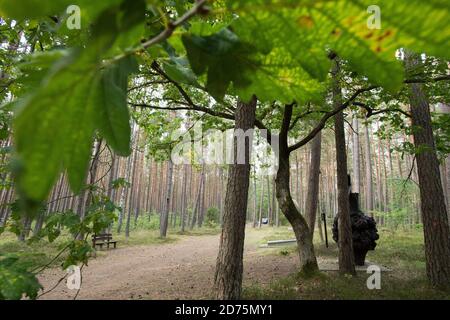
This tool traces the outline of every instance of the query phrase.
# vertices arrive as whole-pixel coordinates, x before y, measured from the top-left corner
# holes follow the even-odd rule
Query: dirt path
[[[218,251],[219,235],[212,236],[191,236],[170,244],[127,247],[109,251],[103,256],[93,260],[83,270],[83,283],[77,299],[199,299],[211,297],[211,289],[213,281],[215,261]],[[255,239],[246,242],[244,261],[244,284],[259,283],[269,283],[271,279],[287,275],[295,271],[297,261],[295,256],[268,255],[264,254],[264,249],[258,249]],[[63,281],[55,290],[41,297],[43,299],[71,299],[76,295],[76,290],[69,290]],[[51,268],[39,278],[46,291],[54,285],[64,274],[61,270]]]

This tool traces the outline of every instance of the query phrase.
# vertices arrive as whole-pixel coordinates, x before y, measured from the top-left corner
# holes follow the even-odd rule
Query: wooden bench
[[[106,243],[106,245],[109,250],[110,244],[113,244],[115,250],[117,242],[117,241],[112,240],[112,234],[95,234],[93,235],[92,236],[92,244],[95,249],[97,245],[98,246],[99,246],[101,250]]]

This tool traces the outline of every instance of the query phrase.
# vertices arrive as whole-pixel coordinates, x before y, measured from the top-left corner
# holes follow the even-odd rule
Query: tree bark
[[[261,181],[261,188],[260,204],[259,208],[258,223],[258,227],[261,228],[262,226],[262,217],[264,201],[264,191],[265,193],[264,182],[262,178]]]
[[[257,205],[258,201],[257,196],[257,189],[256,174],[256,170],[254,165],[253,167],[253,175],[254,173],[253,182],[254,194],[253,203],[254,207],[253,216],[253,228],[255,228],[257,224],[257,210],[258,206]]]
[[[187,186],[188,166],[187,164],[183,165],[184,169],[182,170],[184,171],[183,176],[182,194],[181,205],[181,232],[185,231],[186,222],[187,198],[186,192]]]
[[[447,155],[446,159],[442,165],[442,172],[444,193],[445,199],[446,199],[447,209],[449,224],[450,226],[450,155]],[[450,114],[450,104],[446,104],[440,103],[439,106],[439,111],[443,113]]]
[[[278,169],[276,177],[276,195],[280,209],[292,226],[297,242],[300,265],[300,271],[306,273],[313,272],[318,270],[318,266],[312,241],[311,233],[305,220],[296,207],[293,201],[290,190],[290,162],[289,160],[290,154],[288,146],[288,136],[289,128],[292,116],[292,105],[285,105],[282,127],[279,136],[279,156]]]
[[[136,175],[136,171],[138,156],[138,151],[134,149],[131,156],[132,160],[130,163],[132,167],[127,170],[131,170],[130,181],[130,187],[128,188],[125,207],[127,208],[126,213],[127,211],[127,216],[125,228],[125,236],[128,241],[128,239],[130,234],[130,230],[131,216],[133,209],[133,202],[135,191]],[[133,126],[133,130],[136,130],[136,146],[139,142],[139,129],[137,125]]]
[[[268,203],[267,218],[268,224],[270,224],[272,219],[271,217],[272,213],[271,195],[270,184],[270,179],[269,175],[266,176],[267,182],[267,191]]]
[[[429,105],[421,84],[411,84],[409,96],[412,120],[413,126],[418,130],[413,130],[414,142],[415,146],[421,150],[416,155],[421,201],[422,218],[424,227],[425,249],[427,276],[432,285],[438,287],[450,287],[450,237],[449,226],[444,195],[440,176],[439,167],[432,127]],[[405,65],[407,73],[411,73],[419,67],[421,63],[418,56],[406,50],[405,55]]]
[[[339,273],[356,275],[353,248],[351,223],[350,219],[349,196],[347,161],[345,135],[344,119],[343,110],[335,115],[335,133],[336,155],[337,174],[338,196],[338,226],[339,238],[338,242],[339,250]],[[333,63],[332,75],[333,79],[332,89],[333,99],[333,104],[335,107],[341,104],[342,97],[341,88],[339,82],[339,76],[340,70],[339,63],[336,58]]]
[[[359,142],[359,121],[355,114],[352,123],[353,130],[354,130],[352,135],[353,137],[352,147],[353,173],[353,181],[352,185],[354,194],[355,193],[360,193],[360,187],[361,183],[360,174],[360,165]]]
[[[160,222],[160,237],[165,238],[167,234],[170,204],[172,192],[173,169],[173,163],[171,159],[169,157],[168,164],[167,174],[166,185],[166,197],[165,199],[163,213],[162,211]]]
[[[372,217],[374,208],[373,203],[373,188],[372,167],[370,141],[370,135],[369,126],[368,122],[365,126],[365,136],[364,134],[365,142],[365,165],[366,187],[366,210]]]
[[[197,223],[197,221],[199,217],[200,205],[202,192],[203,180],[204,176],[202,173],[199,182],[198,194],[197,195],[194,206],[195,206],[192,213],[192,219],[190,227],[191,231]]]
[[[311,238],[315,237],[314,236],[315,225],[318,203],[320,175],[321,149],[321,133],[320,131],[312,141],[311,148],[311,157],[308,184],[308,190],[306,198],[306,209],[305,213],[307,222],[311,233]]]
[[[201,182],[201,190],[198,215],[198,227],[201,228],[203,223],[205,211],[205,187],[206,179],[205,168],[205,164],[202,165]]]
[[[249,103],[239,101],[235,113],[234,163],[230,165],[228,177],[223,220],[223,226],[220,241],[219,253],[217,258],[214,285],[215,297],[218,299],[239,299],[241,294],[243,267],[243,255],[247,206],[250,175],[250,155],[251,139],[247,140],[240,130],[246,131],[254,127],[257,100],[254,96]],[[238,163],[237,146],[238,144],[237,139],[245,139],[244,163]]]

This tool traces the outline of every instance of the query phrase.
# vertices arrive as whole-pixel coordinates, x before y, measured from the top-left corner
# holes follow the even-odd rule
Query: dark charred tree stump
[[[352,229],[353,248],[355,260],[355,264],[361,266],[365,264],[365,259],[366,255],[369,250],[374,250],[376,246],[376,242],[379,238],[375,220],[371,217],[365,215],[359,208],[359,193],[350,193],[349,196],[351,225]],[[333,240],[338,244],[338,217],[336,216],[334,220],[332,231],[333,233]]]

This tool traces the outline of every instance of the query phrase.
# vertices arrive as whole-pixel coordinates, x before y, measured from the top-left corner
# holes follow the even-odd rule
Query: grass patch
[[[8,254],[6,253],[16,254],[19,258],[18,263],[22,264],[31,269],[49,264],[53,267],[60,266],[66,257],[63,253],[59,258],[54,259],[63,248],[69,242],[69,237],[64,235],[60,236],[57,240],[50,244],[46,239],[31,243],[17,241],[17,236],[9,232],[5,232],[0,237],[0,254]]]
[[[221,232],[221,228],[219,226],[217,227],[208,227],[196,228],[189,230],[187,229],[183,232],[179,231],[175,231],[176,233],[176,235],[193,236],[199,236],[212,235],[216,235],[220,233]]]
[[[269,241],[278,240],[284,240],[295,239],[295,236],[293,231],[287,227],[282,226],[284,227],[272,228],[254,228],[255,232],[261,232],[265,234],[260,240],[260,244],[266,244],[268,240]]]
[[[118,241],[117,246],[118,248],[123,247],[143,245],[155,245],[166,244],[175,242],[180,239],[175,235],[168,233],[167,238],[161,238],[158,230],[136,230],[131,233],[127,240],[124,233],[118,234],[113,234],[113,239]]]
[[[306,275],[298,273],[273,281],[269,284],[264,286],[253,284],[244,288],[243,297],[247,299],[353,299],[450,299],[450,292],[434,289],[429,285],[426,277],[423,238],[422,230],[398,231],[380,230],[380,238],[376,250],[368,253],[367,260],[387,266],[393,271],[381,273],[381,290],[368,290],[366,283],[369,274],[359,271],[356,277],[343,276],[336,272],[322,272]],[[315,239],[315,248],[317,256],[337,259],[338,250],[336,245],[332,240],[328,249],[317,239]],[[263,240],[287,239],[282,229],[281,233],[275,231],[267,236]],[[272,254],[279,254],[294,253],[297,247],[278,248],[277,252],[272,250]],[[280,233],[282,237],[277,237]]]

